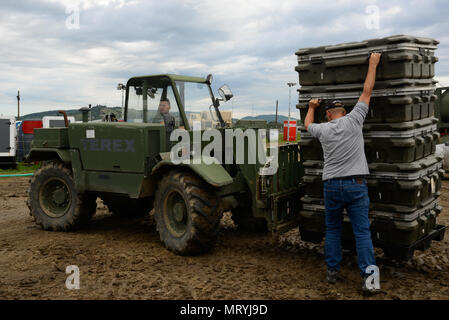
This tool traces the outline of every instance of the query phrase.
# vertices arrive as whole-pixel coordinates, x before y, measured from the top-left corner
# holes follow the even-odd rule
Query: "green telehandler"
[[[297,144],[288,144],[276,147],[278,170],[271,174],[264,174],[268,161],[249,162],[250,154],[258,153],[260,139],[266,139],[266,135],[256,136],[256,143],[249,139],[251,130],[267,131],[266,123],[261,121],[238,121],[231,130],[220,114],[220,102],[232,99],[232,93],[226,85],[219,88],[220,98],[216,98],[211,88],[212,77],[203,78],[166,74],[130,78],[127,83],[123,122],[88,122],[88,108],[82,108],[84,122],[67,124],[62,128],[36,129],[28,161],[42,161],[42,166],[31,179],[27,204],[36,223],[46,230],[67,231],[78,229],[87,223],[96,212],[96,199],[100,197],[111,212],[120,215],[146,215],[154,208],[154,217],[161,240],[167,248],[178,254],[187,255],[199,254],[211,250],[217,238],[223,212],[232,210],[232,219],[242,228],[279,233],[292,229],[298,225],[302,189],[300,181],[303,173]],[[170,136],[177,130],[186,131],[193,146],[195,134],[203,135],[207,132],[198,119],[197,114],[205,114],[213,120],[215,129],[221,134],[213,137],[226,145],[229,131],[236,130],[243,134],[241,141],[231,134],[231,147],[221,155],[231,161],[213,161],[220,157],[212,152],[197,161],[174,161],[172,150],[180,141],[171,141]],[[243,151],[244,161],[237,161],[237,153]],[[168,116],[161,116],[161,108],[169,109]],[[201,139],[199,152],[208,145]]]

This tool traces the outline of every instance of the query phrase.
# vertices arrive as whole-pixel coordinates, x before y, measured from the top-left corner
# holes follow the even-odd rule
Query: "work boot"
[[[339,278],[339,271],[334,269],[327,269],[326,276],[328,283],[333,284],[335,284]]]
[[[362,287],[362,291],[364,295],[373,295],[377,294],[381,292],[380,287],[379,289],[373,288],[375,287],[368,288],[366,282],[366,281],[369,276],[370,275],[365,275],[367,276],[363,277]]]

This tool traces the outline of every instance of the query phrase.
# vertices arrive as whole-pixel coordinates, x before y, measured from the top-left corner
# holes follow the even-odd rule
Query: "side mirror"
[[[227,85],[222,85],[218,90],[218,92],[221,97],[225,102],[230,100],[233,96],[233,94],[231,90]]]

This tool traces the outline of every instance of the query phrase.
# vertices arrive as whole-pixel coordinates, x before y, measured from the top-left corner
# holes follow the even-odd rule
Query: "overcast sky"
[[[199,76],[214,75],[214,90],[225,82],[233,90],[235,98],[222,107],[227,110],[233,109],[235,116],[275,113],[275,99],[279,99],[281,113],[288,114],[288,82],[298,82],[295,53],[300,48],[362,40],[398,34],[432,37],[441,41],[437,54],[441,60],[436,64],[437,79],[444,85],[449,85],[449,9],[446,1],[429,0],[423,1],[386,1],[364,0],[305,1],[255,0],[198,1],[92,0],[77,1],[61,0],[0,0],[0,114],[15,115],[17,106],[16,95],[20,88],[22,114],[55,109],[68,109],[97,104],[121,106],[121,93],[115,89],[118,83],[125,83],[130,76],[163,73],[172,73]],[[298,93],[292,89],[292,115],[299,115],[294,106]],[[379,10],[378,29],[374,21],[375,12],[369,10],[374,4]],[[79,4],[79,30],[76,24],[74,4]]]

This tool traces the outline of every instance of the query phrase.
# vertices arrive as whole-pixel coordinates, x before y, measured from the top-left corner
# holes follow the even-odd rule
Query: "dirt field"
[[[196,257],[179,257],[166,250],[159,240],[152,218],[129,219],[112,216],[99,200],[96,214],[88,227],[76,233],[60,233],[43,231],[35,225],[25,204],[28,178],[1,178],[0,186],[0,299],[368,299],[361,295],[361,284],[355,257],[345,254],[342,266],[343,281],[331,287],[325,280],[323,245],[312,245],[299,241],[297,231],[291,231],[275,243],[271,236],[245,233],[236,230],[229,218],[223,218],[223,228],[217,247],[207,255]],[[404,263],[385,260],[381,250],[376,251],[377,262],[381,270],[381,284],[383,292],[373,299],[449,299],[449,239],[448,234],[443,242],[433,242],[431,249],[425,252],[416,251],[412,261]],[[66,277],[65,270],[68,265],[79,265],[81,286],[80,290],[68,290],[65,286]],[[443,187],[442,204],[445,209],[439,219],[439,223],[449,225],[449,182],[445,181]]]

